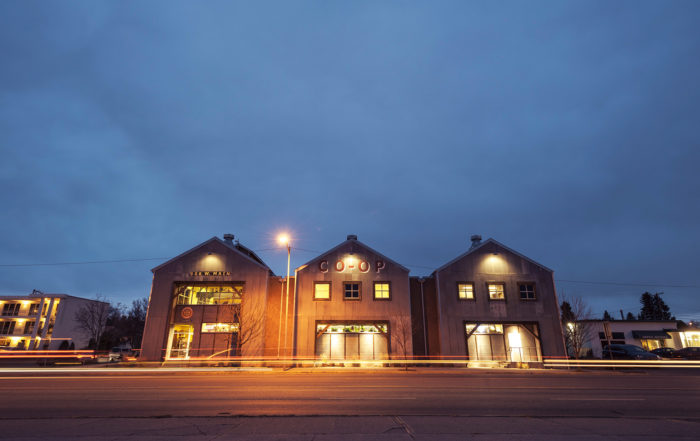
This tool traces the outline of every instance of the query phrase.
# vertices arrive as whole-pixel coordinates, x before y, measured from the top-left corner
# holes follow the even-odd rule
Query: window
[[[239,328],[239,323],[202,323],[202,327],[201,332],[204,333],[227,333],[238,332]]]
[[[390,286],[389,282],[374,282],[374,299],[390,300]]]
[[[21,304],[17,303],[7,303],[3,305],[2,314],[4,316],[18,316],[20,310]]]
[[[39,311],[39,306],[41,306],[37,303],[30,305],[29,315],[37,315]]]
[[[197,285],[191,284],[180,284],[175,287],[176,305],[217,305],[240,304],[243,291],[243,284],[225,285],[215,285],[201,284]]]
[[[458,283],[458,298],[461,300],[474,300],[474,287],[473,283]]]
[[[505,292],[503,283],[491,283],[487,284],[489,295],[489,300],[505,300]]]
[[[4,322],[0,322],[0,334],[5,335],[11,335],[14,333],[15,323],[14,321],[8,321]]]
[[[34,321],[26,321],[24,329],[23,334],[31,334],[33,331],[35,323]]]
[[[466,334],[503,334],[503,324],[485,324],[479,325],[477,329],[474,332],[474,328],[477,326],[474,324],[465,324]]]
[[[314,287],[314,300],[330,300],[330,282],[315,282]]]
[[[349,300],[360,300],[360,282],[345,282],[344,285],[344,299]]]
[[[519,283],[520,299],[523,300],[535,300],[535,283]]]

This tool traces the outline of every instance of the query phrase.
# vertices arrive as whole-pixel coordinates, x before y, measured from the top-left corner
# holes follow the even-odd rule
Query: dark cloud
[[[678,315],[699,317],[697,261],[700,244],[699,112],[700,40],[695,26],[700,8],[695,2],[514,3],[506,5],[372,3],[345,4],[282,2],[254,7],[244,4],[171,2],[88,2],[54,5],[38,2],[4,2],[0,7],[0,144],[1,264],[173,256],[214,235],[232,232],[263,256],[279,274],[284,270],[284,253],[271,250],[275,231],[291,228],[301,249],[324,251],[351,233],[422,275],[464,251],[471,233],[492,236],[555,269],[558,279],[696,285],[692,288],[558,283],[559,291],[586,296],[597,310],[636,309],[638,296],[643,290],[665,290],[667,301]],[[17,294],[39,289],[88,296],[100,292],[122,302],[149,293],[151,262],[0,269],[0,292]],[[299,249],[292,258],[297,265],[314,254]]]

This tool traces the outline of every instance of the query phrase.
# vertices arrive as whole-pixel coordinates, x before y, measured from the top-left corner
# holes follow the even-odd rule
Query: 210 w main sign
[[[385,267],[385,262],[382,260],[375,261],[373,265],[367,260],[350,257],[351,258],[340,259],[336,261],[331,265],[328,260],[321,260],[318,265],[319,270],[324,273],[328,272],[330,267],[337,272],[354,271],[356,270],[362,273],[368,273],[373,268],[378,273],[382,271]]]

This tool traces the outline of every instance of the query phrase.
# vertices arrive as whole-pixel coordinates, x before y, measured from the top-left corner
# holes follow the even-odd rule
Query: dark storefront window
[[[240,304],[244,286],[242,284],[220,285],[198,284],[180,284],[175,287],[176,305],[217,305]]]

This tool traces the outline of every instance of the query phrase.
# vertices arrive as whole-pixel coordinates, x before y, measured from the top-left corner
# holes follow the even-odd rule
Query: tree
[[[603,320],[606,321],[610,321],[614,320],[612,316],[611,316],[607,310],[604,311]]]
[[[410,315],[400,314],[392,314],[390,318],[390,322],[392,326],[391,333],[397,350],[396,352],[402,356],[404,360],[409,360],[409,349],[415,330]],[[408,371],[408,364],[404,362],[404,368]]]
[[[218,319],[219,323],[225,323],[230,325],[231,332],[227,334],[226,343],[228,348],[226,352],[229,356],[242,355],[242,349],[247,346],[251,346],[262,335],[264,328],[264,313],[263,304],[255,301],[251,298],[242,294],[240,298],[240,303],[234,303],[226,305],[222,305],[219,309],[219,315]],[[211,356],[221,355],[216,353]]]
[[[632,321],[636,320],[635,316],[630,312],[628,312],[625,320]]]
[[[563,301],[561,308],[561,317],[567,351],[572,358],[580,358],[583,354],[584,345],[590,338],[592,332],[592,328],[589,322],[591,315],[590,308],[581,297],[572,297]]]
[[[647,291],[640,296],[641,309],[639,315],[639,319],[648,321],[659,320],[674,320],[675,318],[671,315],[669,306],[665,303],[661,297],[664,292],[652,294]]]
[[[76,328],[86,334],[94,344],[94,349],[96,352],[100,345],[107,321],[112,310],[110,303],[102,295],[96,295],[94,300],[86,302],[79,308],[75,315]]]

